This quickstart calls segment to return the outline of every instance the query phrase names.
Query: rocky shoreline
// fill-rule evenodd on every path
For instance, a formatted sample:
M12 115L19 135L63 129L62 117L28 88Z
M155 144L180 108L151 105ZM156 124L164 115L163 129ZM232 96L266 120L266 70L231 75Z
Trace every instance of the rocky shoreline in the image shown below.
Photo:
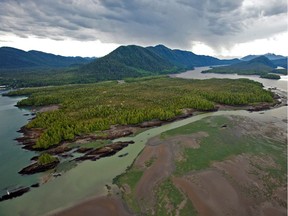
M47 164L40 164L37 162L30 165L24 168L17 173L24 175L37 173L46 171L54 168L58 165L60 161L58 160L56 160L52 162Z

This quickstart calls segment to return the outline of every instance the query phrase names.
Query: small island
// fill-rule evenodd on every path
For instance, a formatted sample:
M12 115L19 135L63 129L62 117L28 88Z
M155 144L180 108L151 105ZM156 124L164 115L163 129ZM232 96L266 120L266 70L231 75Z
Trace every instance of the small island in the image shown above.
M38 157L37 162L30 165L26 167L19 171L20 174L32 174L40 172L42 172L55 168L59 162L60 162L58 158L54 157L47 153L43 153Z
M271 79L273 79L277 80L281 79L280 75L274 74L268 73L270 74L265 74L260 76L260 78Z

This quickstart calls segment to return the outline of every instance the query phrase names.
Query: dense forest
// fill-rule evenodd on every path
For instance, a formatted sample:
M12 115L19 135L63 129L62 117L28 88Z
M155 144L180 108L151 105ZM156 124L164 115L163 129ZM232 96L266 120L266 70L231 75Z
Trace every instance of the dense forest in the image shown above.
M45 131L38 140L34 147L43 149L58 144L64 140L73 140L76 135L92 133L109 129L111 125L120 125L135 124L154 119L167 120L183 113L184 108L191 108L197 110L205 111L214 110L216 104L241 105L252 104L262 102L273 102L272 93L262 89L262 84L246 79L231 80L227 79L190 80L161 77L153 78L129 79L129 82L121 83L114 81L107 81L96 84L72 85L53 87L31 88L11 92L7 95L28 95L28 98L18 102L18 106L42 106L54 104L58 104L61 109L37 114L36 118L29 122L26 127L29 128L43 128Z
M277 80L281 78L279 75L275 74L268 73L270 74L265 74L260 76L260 78L272 79L276 79Z

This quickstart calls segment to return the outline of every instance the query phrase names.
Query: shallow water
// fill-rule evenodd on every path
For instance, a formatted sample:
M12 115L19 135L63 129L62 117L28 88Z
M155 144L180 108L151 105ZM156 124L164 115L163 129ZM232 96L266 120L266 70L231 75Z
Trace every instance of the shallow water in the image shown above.
M16 132L20 127L26 124L31 116L24 116L24 114L29 114L29 111L23 109L19 109L14 105L20 100L24 97L15 97L11 98L7 97L3 97L0 91L0 171L1 175L0 182L0 196L4 193L6 193L6 189L13 188L17 186L29 186L34 183L38 182L38 175L21 177L17 172L24 167L23 166L30 163L30 159L35 155L33 152L23 150L14 139L22 135Z
M144 147L148 139L169 130L197 121L206 117L218 115L236 115L245 116L264 122L276 124L280 127L286 127L286 123L282 120L287 118L287 111L286 107L281 107L276 109L270 110L263 112L255 112L251 113L246 111L222 111L202 114L155 128L147 130L133 137L129 137L121 138L115 141L120 141L133 140L135 144L130 145L111 157L101 159L95 162L87 161L81 163L76 167L69 170L61 176L26 194L18 198L0 203L0 215L27 215L31 216L36 215L42 215L50 211L61 208L70 206L84 199L98 195L103 195L107 193L105 185L107 184L111 185L113 178L122 173L132 164L134 160ZM202 79L214 77L225 78L240 78L238 77L252 78L251 77L234 75L201 74L201 70L206 68L198 68L194 71L190 71L176 75L177 77ZM267 80L252 77L254 80L259 81L263 81L264 86L268 87L277 87L287 92L287 80L285 86L281 81ZM16 125L12 124L9 131L16 131L28 121L23 118L23 113L15 115L13 119L22 119L23 121ZM126 152L130 153L126 156L121 158L117 156ZM18 147L23 154L33 154L30 152L25 152ZM6 106L7 101L1 106L0 110ZM24 112L14 107L15 112ZM11 155L15 151L11 149ZM16 164L21 167L23 164ZM13 99L6 98L8 101ZM15 163L20 161L13 160ZM0 137L5 136L3 133ZM16 98L14 103L16 103Z

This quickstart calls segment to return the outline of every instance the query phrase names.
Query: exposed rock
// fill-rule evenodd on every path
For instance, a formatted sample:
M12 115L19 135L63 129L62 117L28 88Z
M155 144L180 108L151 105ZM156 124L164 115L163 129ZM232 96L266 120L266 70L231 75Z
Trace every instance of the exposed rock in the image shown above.
M40 184L38 183L33 184L31 186L32 188L36 188L40 186Z
M14 198L22 195L30 190L30 188L28 187L19 187L15 189L10 191L7 191L7 194L3 195L0 199L0 201L2 201Z
M61 145L56 147L55 147L48 150L46 152L50 154L55 155L61 154L72 150L72 148L67 146L68 145Z
M267 110L271 108L271 104L263 104L259 105L246 109L251 112L256 111L258 111Z
M35 173L47 171L47 170L55 168L59 162L59 160L56 160L52 162L47 164L42 165L42 164L37 163L37 162L30 165L26 167L19 171L19 174L33 174Z
M103 157L106 157L111 156L115 154L122 149L130 144L131 144L135 143L132 141L128 141L130 142L117 142L104 147L102 147L95 149L89 151L84 155L75 159L75 160L79 161L86 160L92 160L94 161L99 159Z
M76 152L81 153L85 153L92 150L94 148L92 148L81 147L77 149Z
M40 156L35 156L30 159L32 161L37 161L39 157Z
M128 152L125 153L118 156L119 157L124 157L128 155Z
M164 121L157 120L154 120L145 122L139 124L139 127L142 128L150 127L161 126L163 122Z

